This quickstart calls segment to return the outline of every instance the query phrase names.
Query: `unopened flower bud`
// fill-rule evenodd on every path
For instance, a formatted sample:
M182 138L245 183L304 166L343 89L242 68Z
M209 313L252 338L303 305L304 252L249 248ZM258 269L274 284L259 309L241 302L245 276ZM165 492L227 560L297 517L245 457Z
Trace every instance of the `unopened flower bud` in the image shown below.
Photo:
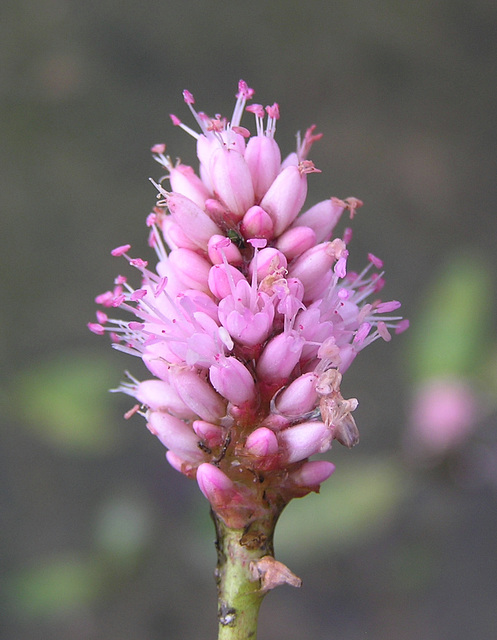
M170 182L173 193L181 194L187 197L197 205L203 209L205 200L210 197L209 191L201 179L195 173L192 167L183 164L179 164L174 167L170 167Z
M168 195L167 200L167 206L175 223L179 225L186 236L200 248L206 251L208 242L211 236L222 233L220 229L210 217L194 202L182 194L173 192Z
M210 263L192 250L179 248L170 252L169 257L170 264L178 278L183 282L186 287L206 292L209 290L207 283L209 275Z
M280 250L286 257L289 262L312 247L316 245L316 237L315 233L310 227L302 226L295 226L284 232L278 239L276 243L276 248Z
M274 225L274 235L278 236L294 221L305 201L307 193L307 178L306 173L300 171L298 166L291 165L287 167L282 171L278 175L262 200L260 206L268 213L272 220Z
M314 461L306 461L298 470L293 472L289 475L289 479L299 487L308 488L315 490L319 487L320 484L330 477L335 470L335 465L329 461L321 460Z
M216 393L210 384L192 369L184 368L175 368L171 373L171 381L184 403L202 419L214 423L221 419L226 413L225 401Z
M273 431L264 427L260 427L251 433L248 437L245 443L245 452L254 458L254 463L257 468L267 470L275 467L277 463L277 456L279 448L278 439Z
M332 433L323 422L311 421L299 424L288 428L278 433L279 442L282 448L281 458L284 463L289 464L303 460L317 453L322 453L326 451L331 447Z
M346 203L336 198L331 198L326 200L319 202L299 216L295 221L294 226L299 225L310 227L316 233L316 242L319 243L329 240L334 229L347 205Z
M221 299L231 294L232 290L232 286L234 286L241 280L245 279L242 273L238 269L231 265L217 264L210 268L208 276L208 286L213 295L220 299Z
M288 417L295 417L302 416L314 409L317 403L318 397L316 390L316 382L319 376L315 373L311 372L302 375L295 380L278 395L275 404L278 411Z
M274 225L272 220L268 213L260 206L257 205L250 208L246 213L241 224L240 229L245 239L258 238L271 239L274 234Z
M207 446L211 448L221 445L225 438L225 430L220 426L201 420L195 420L192 426L194 431L200 439L204 441Z
M176 391L171 385L164 381L152 379L143 381L138 384L134 395L139 402L147 406L153 411L161 410L169 412L178 417L184 419L190 419L194 418L196 414L189 408L185 404L178 395Z
M281 381L285 381L291 373L299 360L305 342L303 338L294 332L278 334L267 343L257 363L257 373L265 382L270 384Z
M234 405L240 405L254 400L256 392L253 377L243 363L235 357L227 357L210 367L209 372L209 378L214 388L225 398Z
M249 208L254 204L254 193L250 171L242 154L234 150L228 150L224 148L219 148L211 155L209 168L214 190L221 200L231 213L235 215L237 219L241 219Z
M167 413L156 411L151 411L148 417L148 427L152 434L156 435L165 447L173 451L179 456L185 460L192 463L198 462L203 459L203 455L201 451L198 447L198 439L192 428L183 421Z
M256 201L261 200L279 173L281 161L281 155L279 147L273 138L263 135L258 135L250 138L247 144L244 156L252 177Z

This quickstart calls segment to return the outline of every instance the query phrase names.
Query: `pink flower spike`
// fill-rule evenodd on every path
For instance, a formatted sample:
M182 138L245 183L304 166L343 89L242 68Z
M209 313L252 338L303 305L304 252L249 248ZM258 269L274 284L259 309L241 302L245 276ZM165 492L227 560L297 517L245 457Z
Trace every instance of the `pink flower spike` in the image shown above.
M117 257L121 256L127 253L131 247L131 245L130 244L126 244L118 247L112 250L111 253L112 256Z
M182 123L180 119L176 116L173 114L169 114L170 117L174 126L180 126Z

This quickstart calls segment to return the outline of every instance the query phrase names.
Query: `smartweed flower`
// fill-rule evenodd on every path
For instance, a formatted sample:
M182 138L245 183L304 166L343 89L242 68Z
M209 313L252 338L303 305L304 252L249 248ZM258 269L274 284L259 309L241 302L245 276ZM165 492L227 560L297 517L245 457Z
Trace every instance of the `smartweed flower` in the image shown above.
M114 348L142 359L152 377L141 382L130 376L118 389L136 399L135 411L144 416L149 429L167 449L167 460L176 470L195 480L212 507L218 535L220 586L219 626L227 638L241 637L244 617L254 605L227 594L231 560L251 569L245 576L258 605L262 593L284 581L297 585L298 579L273 558L272 535L277 516L290 500L316 490L335 470L331 461L309 459L330 449L334 440L350 448L360 440L353 413L359 401L342 397L340 381L360 351L378 339L388 341L408 325L397 313L401 303L378 298L384 286L383 261L371 254L360 274L346 268L352 231L347 227L340 238L334 236L335 227L345 213L352 219L363 202L356 198L329 198L304 210L309 182L320 172L308 158L313 144L322 137L312 125L297 141L297 149L283 160L275 136L279 106L246 105L255 92L240 80L234 110L230 120L196 111L191 92L182 94L199 130L194 130L172 115L171 120L195 139L199 170L170 159L161 143L151 149L166 174L155 183L159 199L147 219L150 243L158 258L153 265L134 255L128 244L111 252L140 272L138 287L120 274L111 289L95 299L104 309L88 327L97 334L109 332ZM116 314L117 309L126 312L128 319ZM241 124L245 110L250 116Z

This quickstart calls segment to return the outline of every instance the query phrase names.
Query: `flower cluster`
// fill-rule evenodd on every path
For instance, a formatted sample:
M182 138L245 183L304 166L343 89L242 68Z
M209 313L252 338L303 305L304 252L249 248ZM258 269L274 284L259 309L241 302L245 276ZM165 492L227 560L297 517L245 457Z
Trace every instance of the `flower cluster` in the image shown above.
M202 492L228 526L243 526L269 504L285 504L292 498L316 490L335 468L326 460L308 461L311 456L329 450L334 438L349 448L358 442L358 432L352 414L358 401L341 397L340 381L359 351L377 339L390 340L390 328L399 334L408 324L394 313L401 306L398 301L381 302L377 297L384 284L381 260L370 253L367 265L360 274L346 270L351 230L347 228L340 239L331 236L344 210L352 217L361 203L357 198L329 198L300 213L306 200L308 174L319 171L307 157L313 143L321 137L311 126L293 153L283 160L274 137L279 106L245 105L254 92L241 80L232 120L195 111L192 93L184 91L184 99L201 130L198 134L172 115L172 122L196 138L199 172L165 155L165 145L155 145L151 152L168 173L156 185L159 200L146 221L158 260L154 268L130 254L129 244L115 249L112 255L124 257L141 275L141 286L135 289L124 276L118 276L113 290L96 297L97 302L107 309L119 308L134 315L132 320L113 319L101 310L89 328L99 335L109 331L115 348L140 357L154 378L140 382L131 378L118 389L136 398L135 410L145 415L149 429L165 445L169 463L185 475L196 478ZM244 110L255 116L255 135L240 124Z

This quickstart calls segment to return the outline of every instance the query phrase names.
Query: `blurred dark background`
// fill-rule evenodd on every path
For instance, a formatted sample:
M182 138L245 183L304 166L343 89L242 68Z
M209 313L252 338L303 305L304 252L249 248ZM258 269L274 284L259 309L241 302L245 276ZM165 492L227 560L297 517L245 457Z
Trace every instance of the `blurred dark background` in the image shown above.
M356 414L363 441L353 452L332 449L337 470L320 494L291 504L282 518L276 542L277 557L304 579L301 591L283 587L268 595L261 614L260 640L390 640L492 638L497 630L497 434L496 430L497 350L494 298L496 285L497 107L497 5L491 0L400 3L387 0L358 1L143 1L5 0L0 11L1 392L0 497L1 501L0 636L6 639L140 640L216 637L213 533L206 503L195 485L167 466L163 450L138 417L123 421L130 399L106 393L118 385L125 368L142 377L141 363L111 350L107 342L87 332L86 323L94 319L94 296L107 289L122 266L108 254L113 247L130 241L137 255L147 256L145 219L156 198L148 178L162 175L148 152L152 144L166 141L170 155L194 164L194 141L170 123L170 111L191 124L180 92L191 89L201 110L230 116L239 77L255 88L257 102L281 104L277 139L284 153L295 149L295 132L315 123L324 136L310 156L323 173L310 177L309 205L330 196L361 198L366 203L353 221L352 266L360 269L369 250L386 261L387 298L401 299L413 328L387 345L377 343L363 352L345 378L344 395L360 398Z

